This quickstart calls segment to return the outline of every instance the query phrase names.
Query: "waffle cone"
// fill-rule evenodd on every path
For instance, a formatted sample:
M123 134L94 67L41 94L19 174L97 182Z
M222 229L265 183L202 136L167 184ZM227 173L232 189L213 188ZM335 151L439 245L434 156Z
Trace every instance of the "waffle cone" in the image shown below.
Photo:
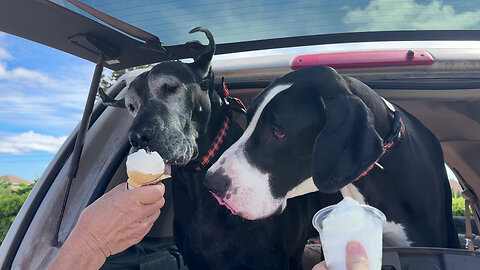
M170 177L169 175L161 174L157 174L151 175L153 174L147 174L134 170L127 170L127 173L129 178L126 182L132 187L137 187L154 183Z

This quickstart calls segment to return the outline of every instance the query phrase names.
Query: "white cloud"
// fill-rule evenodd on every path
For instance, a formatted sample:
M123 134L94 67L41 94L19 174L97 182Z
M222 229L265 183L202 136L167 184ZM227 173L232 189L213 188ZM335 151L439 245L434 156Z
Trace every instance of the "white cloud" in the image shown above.
M9 70L7 69L5 64L0 61L0 101L2 109L0 111L0 122L17 126L21 126L36 130L45 130L50 127L57 129L70 130L76 125L81 118L77 116L83 111L89 88L94 66L93 64L67 65L69 66L59 67L57 73L47 74L21 67Z
M35 130L41 130L63 128L61 134L66 130L71 130L80 119L79 115L83 110L90 84L91 77L95 66L89 63L75 64L67 62L60 66L43 70L36 70L29 68L27 61L24 66L9 67L8 62L21 52L15 50L7 51L6 42L9 36L0 31L0 102L1 106L0 115L0 122Z
M393 1L389 0L373 0L363 9L351 9L347 6L348 11L343 19L344 23L354 27L355 31L394 30L407 30L411 29L420 30L448 30L471 29L480 24L480 9L460 13L456 12L453 6L449 5L445 5L440 1L435 0L425 4L419 3L414 0Z
M1 32L0 33L0 60L8 60L13 59L13 56L9 53L5 47L4 42L4 38L6 35L5 33ZM2 62L0 62L0 70L2 67L1 68Z
M0 60L5 59L5 60L10 59L12 59L13 58L11 54L5 49L0 47Z
M85 89L82 93L43 93L38 93L32 94L14 91L3 90L0 84L0 91L4 96L0 98L2 105L0 112L0 120L1 122L36 130L45 130L51 128L63 128L70 130L80 121L87 94Z
M59 86L56 81L47 75L37 71L31 70L21 67L16 68L8 70L6 63L0 62L0 80L12 81L16 83L19 83L32 85L40 83L41 84L48 87L53 87L55 88Z
M0 139L0 153L21 154L30 152L35 151L40 151L44 152L53 153L57 152L61 145L66 140L67 136L56 137L52 136L35 133L34 131L30 131L14 136L5 136Z

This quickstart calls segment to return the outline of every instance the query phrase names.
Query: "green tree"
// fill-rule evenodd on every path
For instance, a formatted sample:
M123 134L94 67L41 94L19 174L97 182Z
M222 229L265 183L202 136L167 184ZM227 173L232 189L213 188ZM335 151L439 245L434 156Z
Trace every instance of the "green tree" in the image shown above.
M1 178L0 179L0 194L10 194L12 191L12 187L11 189L12 183L5 181Z
M12 183L4 181L0 177L0 244L1 244L16 216L21 207L33 188L35 183L37 182L38 178L31 184L27 184L21 183L17 189L12 188Z
M123 75L129 71L146 68L153 66L154 65L143 65L141 66L133 67L116 71L112 72L110 75L106 76L104 72L101 77L100 85L102 89L106 90Z
M36 180L35 180L33 184L30 184L20 183L19 186L14 192L19 195L27 194L28 195L30 193L38 179Z
M455 196L453 197L452 198L452 212L453 216L465 216L465 199L462 197ZM470 206L470 213L471 217L473 217L473 213Z

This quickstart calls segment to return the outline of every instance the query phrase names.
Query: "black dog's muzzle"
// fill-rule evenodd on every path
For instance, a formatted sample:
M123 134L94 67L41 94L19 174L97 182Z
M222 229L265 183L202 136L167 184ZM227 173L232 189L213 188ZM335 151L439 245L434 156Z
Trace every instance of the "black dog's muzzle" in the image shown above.
M170 112L166 106L160 102L155 102L147 105L136 117L129 133L129 140L134 152L139 149L145 149L149 151L156 151L169 163L183 165L187 163L197 155L198 151L195 139L195 130L191 127L182 125L182 120L175 114Z

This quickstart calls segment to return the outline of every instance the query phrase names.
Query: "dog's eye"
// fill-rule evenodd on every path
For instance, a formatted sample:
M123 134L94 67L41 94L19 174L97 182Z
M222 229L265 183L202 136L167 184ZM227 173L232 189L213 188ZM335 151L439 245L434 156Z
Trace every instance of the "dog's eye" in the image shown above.
M164 91L167 92L175 92L178 87L178 85L173 85L165 84L164 87Z
M284 139L286 137L285 133L282 132L278 127L274 126L272 126L272 131L275 138L279 140Z

